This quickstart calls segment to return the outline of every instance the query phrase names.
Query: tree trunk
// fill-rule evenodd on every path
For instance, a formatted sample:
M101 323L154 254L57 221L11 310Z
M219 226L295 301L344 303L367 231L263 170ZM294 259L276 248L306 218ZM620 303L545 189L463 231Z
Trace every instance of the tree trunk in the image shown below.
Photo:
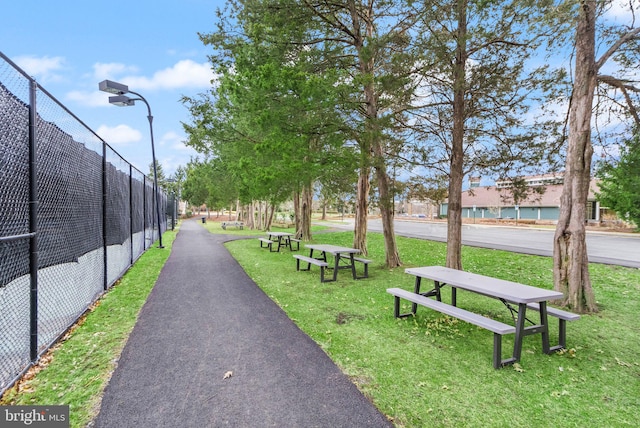
M389 177L384 166L375 169L376 171L380 201L380 208L385 248L385 266L389 268L394 268L402 265L396 244L394 228L394 222L393 201L389 193Z
M247 205L246 209L247 213L246 218L247 227L252 230L256 229L254 211L254 206L253 202Z
M597 78L597 68L595 58L595 20L596 2L592 0L581 1L580 15L576 35L576 52L575 77L569 113L569 132L565 174L560 206L560 213L554 238L554 288L565 296L561 304L580 312L596 312L597 308L589 275L585 225L586 218L585 213L590 180L593 149L591 141L591 127L592 107Z
M264 201L260 203L263 211L262 216L262 226L263 230L269 230L268 218L271 205L268 201Z
M301 202L301 196L299 191L295 191L293 195L294 215L295 231L295 239L302 239L302 225ZM285 221L286 223L286 218Z
M270 230L273 223L273 220L276 206L273 204L267 204L268 210L268 217L266 220L265 230ZM265 208L265 213L266 215L267 208Z
M461 197L462 177L452 174L450 179L449 188L449 200L447 208L447 241L446 266L453 269L462 270L461 251L462 240Z
M386 266L392 268L401 265L395 239L393 219L393 207L389 190L389 178L386 172L386 162L382 144L382 138L378 124L378 97L374 83L375 77L375 59L370 50L364 48L364 39L358 39L355 44L358 54L360 71L362 75L367 77L363 88L366 108L365 127L365 132L361 146L362 155L364 160L361 169L358 186L358 192L365 192L368 198L369 185L368 181L371 162L368 157L373 158L377 178L380 201L380 208L385 244ZM366 38L372 38L374 33L374 17L371 9L366 9L361 15L353 14L354 26L359 19L363 19L366 27ZM361 250L363 254L367 255L366 242L366 210L363 230L359 231L356 223L356 233L360 232L361 241L354 237L354 246ZM359 193L356 213L356 222L358 222L358 210L364 208L360 205L361 197ZM356 8L351 8L354 13Z
M386 171L386 165L381 141L377 137L373 142L375 161L375 169L378 186L379 198L379 202L385 247L385 266L389 268L394 268L402 265L396 244L394 228L394 203L393 198L389 190L390 184L390 178Z
M304 241L309 241L312 239L311 228L311 220L313 197L313 190L312 186L305 186L302 191L301 206L301 234L299 239L301 239Z
M462 270L461 250L462 240L462 191L464 154L463 147L464 142L465 96L465 78L467 55L467 0L462 0L457 3L458 25L456 55L454 69L454 84L452 145L451 149L448 206L447 217L447 243L446 266L450 268Z
M368 253L367 248L366 236L367 234L367 225L369 194L369 168L365 165L361 165L358 180L356 192L355 217L354 234L353 247L360 250L364 256Z

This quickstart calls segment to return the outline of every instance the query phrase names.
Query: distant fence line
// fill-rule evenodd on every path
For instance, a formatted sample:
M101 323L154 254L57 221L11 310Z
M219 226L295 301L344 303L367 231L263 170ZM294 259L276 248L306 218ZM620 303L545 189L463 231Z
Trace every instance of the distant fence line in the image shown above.
M162 225L156 225L154 182L126 161L79 119L10 60L0 52L0 394L12 384L112 285L159 236L159 231L167 229L167 215L161 216ZM159 201L164 213L175 213L175 202L162 193Z

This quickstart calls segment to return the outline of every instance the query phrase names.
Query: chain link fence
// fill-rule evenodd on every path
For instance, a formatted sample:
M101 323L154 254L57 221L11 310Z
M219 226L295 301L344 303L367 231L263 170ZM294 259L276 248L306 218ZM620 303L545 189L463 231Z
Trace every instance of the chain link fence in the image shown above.
M112 285L159 236L159 231L167 228L165 215L161 216L161 226L154 221L155 195L153 181L131 165L51 95L0 52L0 394L11 385ZM161 212L171 212L165 194L160 194Z

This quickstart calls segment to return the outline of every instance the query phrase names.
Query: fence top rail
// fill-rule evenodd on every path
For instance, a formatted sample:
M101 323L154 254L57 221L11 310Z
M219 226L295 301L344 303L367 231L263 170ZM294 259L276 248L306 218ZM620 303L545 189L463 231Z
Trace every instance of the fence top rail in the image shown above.
M0 242L8 242L23 239L28 239L37 235L34 231L33 233L29 233L17 235L10 236L0 237Z

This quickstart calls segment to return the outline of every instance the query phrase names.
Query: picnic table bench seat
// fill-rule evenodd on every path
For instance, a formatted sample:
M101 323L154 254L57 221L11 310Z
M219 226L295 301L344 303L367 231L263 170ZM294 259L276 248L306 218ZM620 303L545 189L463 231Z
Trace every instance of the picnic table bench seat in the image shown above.
M494 334L493 359L493 365L496 369L501 367L502 339L502 335L511 334L515 333L515 327L451 305L421 295L416 293L398 288L390 288L386 291L394 297L394 317L399 318L414 314L412 313L400 314L400 298L404 299L416 304L430 308L449 316L457 318L461 320L493 332Z
M551 307L547 306L546 311L548 316L552 316L558 319L559 323L558 336L558 340L559 344L550 348L551 351L556 351L561 349L566 348L566 321L574 321L580 319L580 315L566 311ZM526 306L531 310L539 311L539 303L530 303Z
M354 257L353 260L358 262L363 263L364 267L364 272L363 276L356 278L359 279L368 278L368 265L373 262L370 260L358 257Z
M311 264L315 265L320 267L321 271L321 275L320 279L322 283L332 281L330 280L325 280L324 275L325 270L328 266L328 263L325 261L297 254L293 256L296 260L296 267L297 271L309 271L311 267ZM308 264L306 269L300 269L300 261L306 262Z
M258 239L260 242L260 247L263 248L269 248L270 252L274 252L272 244L275 242L271 240L266 238L258 238Z
M291 250L294 251L298 251L300 247L300 244L301 240L290 237L289 240L291 244ZM295 250L292 248L293 242L295 242L297 246Z

